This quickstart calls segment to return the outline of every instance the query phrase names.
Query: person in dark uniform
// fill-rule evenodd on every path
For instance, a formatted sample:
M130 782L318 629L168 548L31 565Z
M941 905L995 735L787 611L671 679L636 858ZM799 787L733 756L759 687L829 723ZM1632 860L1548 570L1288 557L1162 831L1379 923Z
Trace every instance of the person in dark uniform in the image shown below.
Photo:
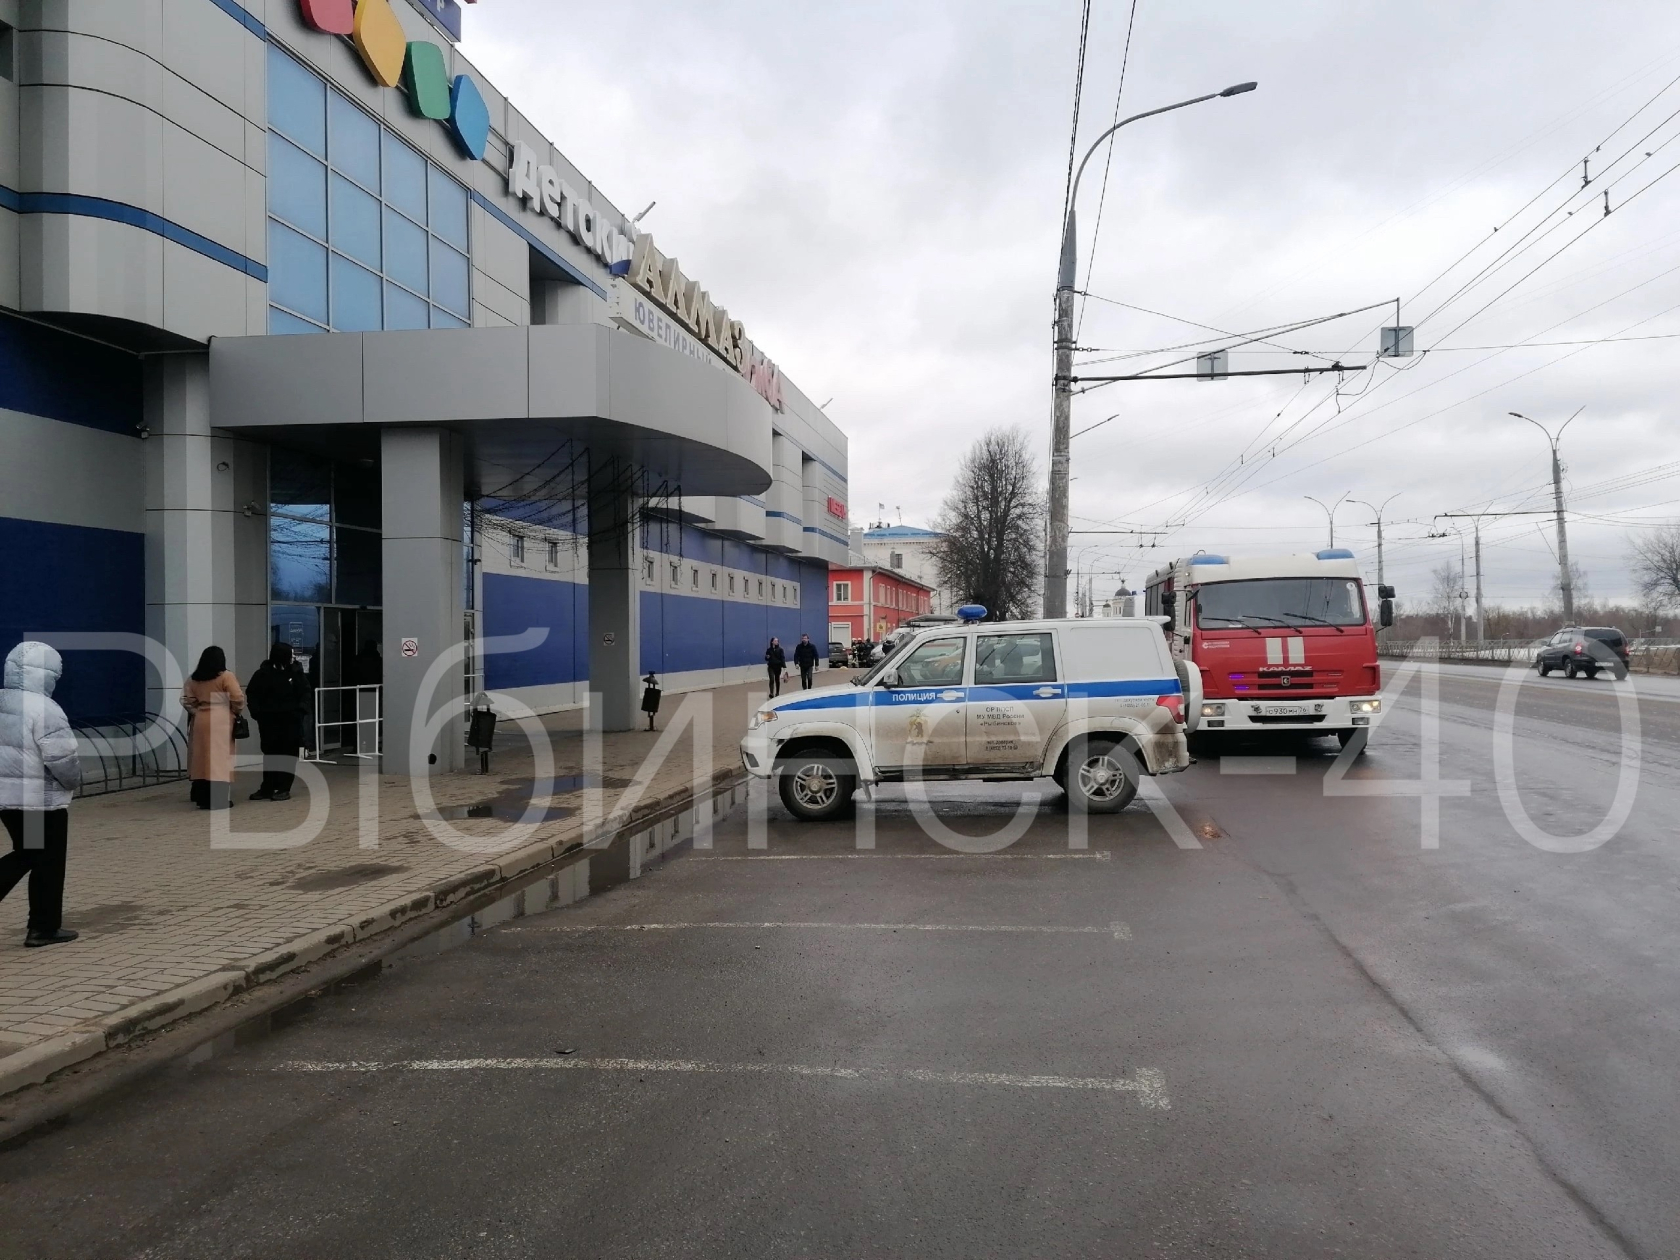
M802 689L811 689L813 685L813 673L818 660L817 650L810 640L808 634L803 634L794 652L794 661L800 673Z
M769 697L779 696L781 680L786 668L786 655L777 638L772 637L764 657L767 669L769 692Z
M295 766L300 747L307 742L304 729L311 716L311 688L308 676L294 659L291 644L280 642L273 644L269 658L257 669L246 690L247 710L258 725L259 742L264 758L264 774L259 788L249 796L251 800L288 801L295 777Z

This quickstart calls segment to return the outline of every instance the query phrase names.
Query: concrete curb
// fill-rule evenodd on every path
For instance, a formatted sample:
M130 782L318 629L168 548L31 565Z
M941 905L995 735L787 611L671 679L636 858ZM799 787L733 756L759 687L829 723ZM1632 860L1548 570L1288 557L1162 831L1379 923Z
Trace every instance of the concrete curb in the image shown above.
M10 1141L131 1080L137 1071L118 1072L100 1089L99 1058L163 1032L173 1041L163 1056L145 1055L139 1073L188 1055L254 1021L265 1021L280 1008L308 997L310 990L344 979L336 974L299 984L279 984L353 951L350 965L329 968L351 974L433 955L472 938L473 933L506 920L571 903L640 875L643 864L693 839L695 812L708 806L714 818L744 798L747 775L737 767L716 771L701 792L686 787L607 819L568 840L537 843L502 856L499 860L391 902L355 920L306 933L292 942L0 1058L0 1143ZM74 1067L91 1079L59 1100L12 1097L22 1090L51 1085L53 1077ZM238 998L246 1001L230 1028L214 1024L195 1031L193 1017L215 1014Z

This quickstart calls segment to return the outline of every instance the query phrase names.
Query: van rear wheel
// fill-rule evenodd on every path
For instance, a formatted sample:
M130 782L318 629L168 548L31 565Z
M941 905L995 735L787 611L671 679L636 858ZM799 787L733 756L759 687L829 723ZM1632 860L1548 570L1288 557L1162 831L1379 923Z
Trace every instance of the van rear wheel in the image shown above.
M1087 813L1115 813L1125 808L1136 796L1142 770L1132 752L1123 746L1106 740L1078 741L1069 751L1065 776L1065 787L1071 807Z
M841 771L834 756L820 753L781 762L777 767L779 794L784 807L795 817L803 821L827 821L843 815L850 807L856 788L856 776Z

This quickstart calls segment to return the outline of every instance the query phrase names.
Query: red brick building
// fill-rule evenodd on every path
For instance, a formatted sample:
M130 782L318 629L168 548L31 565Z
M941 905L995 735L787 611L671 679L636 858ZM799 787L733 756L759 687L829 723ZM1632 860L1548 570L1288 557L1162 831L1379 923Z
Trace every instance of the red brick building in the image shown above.
M849 645L864 638L877 642L909 618L932 611L933 588L909 578L902 571L872 566L857 567L834 567L829 570L829 639Z

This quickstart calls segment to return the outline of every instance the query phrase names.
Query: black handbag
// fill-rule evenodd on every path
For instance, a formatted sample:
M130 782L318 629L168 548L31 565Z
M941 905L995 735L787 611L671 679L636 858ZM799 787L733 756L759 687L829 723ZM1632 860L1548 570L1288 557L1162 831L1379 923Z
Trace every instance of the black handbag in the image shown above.
M244 714L237 714L233 719L232 733L235 740L246 739L251 735L249 720Z

